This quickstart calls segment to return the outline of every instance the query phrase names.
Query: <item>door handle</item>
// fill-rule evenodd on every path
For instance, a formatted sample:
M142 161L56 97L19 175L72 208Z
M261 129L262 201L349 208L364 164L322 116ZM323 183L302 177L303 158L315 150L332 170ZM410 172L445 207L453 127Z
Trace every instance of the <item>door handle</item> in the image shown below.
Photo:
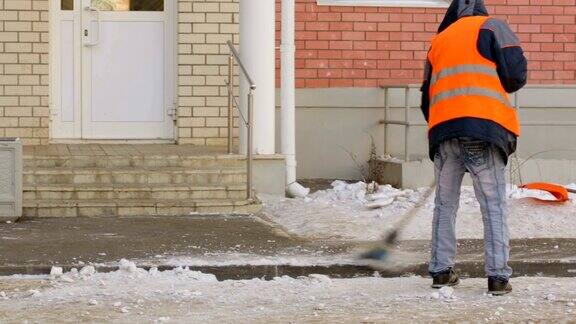
M90 12L95 12L96 14L97 27L96 28L97 32L96 34L96 38L94 39L93 40L91 36L91 40L83 44L88 47L92 47L98 45L98 44L100 40L100 30L101 20L100 11L97 7L87 6L83 9ZM84 29L84 35L88 37L88 29ZM92 20L90 23L89 29L91 29Z

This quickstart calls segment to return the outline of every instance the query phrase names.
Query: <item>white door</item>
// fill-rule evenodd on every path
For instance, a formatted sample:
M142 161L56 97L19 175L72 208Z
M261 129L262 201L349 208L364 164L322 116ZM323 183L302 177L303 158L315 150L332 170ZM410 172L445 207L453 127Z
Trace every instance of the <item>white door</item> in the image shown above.
M173 122L172 115L174 110L173 23L172 15L175 1L151 0L60 0L61 21L60 26L60 64L59 92L61 99L53 101L54 138L111 139L173 139ZM62 131L58 131L58 120L63 124Z

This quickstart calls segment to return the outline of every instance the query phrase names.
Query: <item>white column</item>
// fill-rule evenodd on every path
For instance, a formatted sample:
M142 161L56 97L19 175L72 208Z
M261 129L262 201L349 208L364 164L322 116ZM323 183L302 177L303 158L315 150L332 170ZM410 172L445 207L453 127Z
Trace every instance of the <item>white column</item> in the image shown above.
M239 50L241 59L257 87L254 93L254 154L275 154L275 0L240 0L240 41ZM240 103L243 115L247 116L245 108L247 103L247 96L249 89L249 85L245 78L241 76L240 89ZM245 127L240 127L240 152L246 153L246 131Z

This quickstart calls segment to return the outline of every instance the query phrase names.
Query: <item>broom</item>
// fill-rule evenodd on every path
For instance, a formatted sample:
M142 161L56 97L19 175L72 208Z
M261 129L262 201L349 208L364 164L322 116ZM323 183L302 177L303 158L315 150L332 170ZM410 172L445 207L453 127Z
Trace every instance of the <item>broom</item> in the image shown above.
M398 240L400 232L403 230L425 205L426 202L436 187L434 182L423 194L414 207L397 222L391 230L383 235L381 239L370 248L358 256L358 259L370 267L378 269L383 269L392 268L389 263L394 252L395 246Z

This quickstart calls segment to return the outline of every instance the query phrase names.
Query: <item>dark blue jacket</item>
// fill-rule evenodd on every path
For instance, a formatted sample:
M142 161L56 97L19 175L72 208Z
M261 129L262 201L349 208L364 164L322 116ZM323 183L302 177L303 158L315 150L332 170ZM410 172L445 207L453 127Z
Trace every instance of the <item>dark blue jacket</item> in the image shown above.
M477 46L479 52L482 56L496 64L499 78L504 89L509 93L517 91L526 84L527 74L527 61L517 38L506 23L494 18L489 18L479 31ZM516 149L516 136L498 124L489 120L474 118L469 117L451 120L435 126L428 132L429 142L429 154L432 161L441 142L458 137L468 137L482 140L492 143L499 148L505 161ZM460 18L470 16L489 16L482 0L453 0L443 20L438 29L438 34ZM429 104L429 90L432 67L428 60L425 71L425 79L421 88L422 94L421 108L425 118L428 122Z

